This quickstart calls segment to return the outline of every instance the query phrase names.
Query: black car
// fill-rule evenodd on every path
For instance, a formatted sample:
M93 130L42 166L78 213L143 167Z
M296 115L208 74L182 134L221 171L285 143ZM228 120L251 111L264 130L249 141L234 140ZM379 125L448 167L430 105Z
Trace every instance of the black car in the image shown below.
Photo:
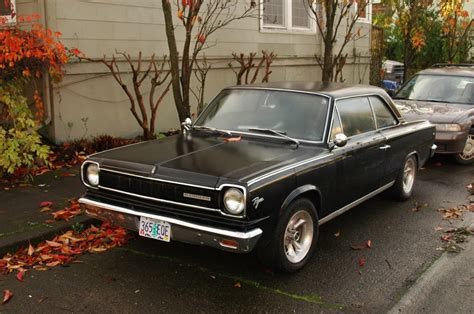
M285 271L296 271L307 263L316 246L319 226L384 190L389 190L396 197L403 200L411 197L417 171L433 153L435 128L428 121L406 122L383 90L378 87L298 82L286 82L261 85L232 87L222 90L193 124L185 123L184 133L161 140L144 142L92 155L82 165L82 179L88 191L79 201L90 216L111 221L132 230L138 231L140 235L164 241L179 241L212 247L233 252L244 253L256 249L264 260Z

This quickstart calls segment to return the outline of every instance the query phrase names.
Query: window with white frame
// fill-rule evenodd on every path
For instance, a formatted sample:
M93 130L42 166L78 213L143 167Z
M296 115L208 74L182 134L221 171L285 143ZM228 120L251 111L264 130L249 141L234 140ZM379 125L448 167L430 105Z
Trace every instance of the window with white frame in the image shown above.
M15 0L0 0L0 25L2 21L3 22L10 23L17 21L14 13L15 11Z
M372 6L373 0L356 0L353 7L354 13L357 13L358 11L359 6L364 5L366 1L368 1L368 2L364 9L360 12L359 21L364 22L370 22L371 24L372 18Z
M264 0L261 9L261 30L276 31L305 32L315 32L315 25L310 16L311 13L308 8L305 0Z

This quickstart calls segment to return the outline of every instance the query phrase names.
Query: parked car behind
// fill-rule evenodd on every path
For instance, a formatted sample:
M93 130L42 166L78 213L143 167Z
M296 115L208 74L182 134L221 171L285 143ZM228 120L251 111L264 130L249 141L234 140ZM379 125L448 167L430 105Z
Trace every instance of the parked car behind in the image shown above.
M397 106L407 120L413 120L426 119L436 125L436 136L435 143L438 147L436 153L452 154L457 162L461 164L472 164L474 160L474 65L446 65L442 64L419 72L412 78L395 94L394 99Z
M412 195L418 170L434 151L434 126L427 121L407 122L400 114L387 94L380 88L360 85L356 86L301 82L286 82L260 85L230 87L220 92L192 125L188 120L184 125L185 133L160 140L144 142L92 155L82 165L82 179L88 191L79 201L88 215L116 223L147 237L165 242L178 241L207 246L242 254L257 249L262 260L282 270L290 272L300 269L308 262L315 249L320 226L375 195L387 190L398 199L405 200Z

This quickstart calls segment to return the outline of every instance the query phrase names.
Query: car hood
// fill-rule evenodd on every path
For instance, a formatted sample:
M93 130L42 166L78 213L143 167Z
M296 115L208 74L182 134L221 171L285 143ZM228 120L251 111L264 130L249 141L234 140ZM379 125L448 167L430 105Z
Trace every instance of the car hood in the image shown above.
M234 142L226 141L224 137L220 137L213 135L199 135L193 134L188 136L182 135L176 135L160 140L149 141L114 149L93 155L90 159L99 162L101 168L153 178L214 187L223 183L236 182L244 183L253 178L274 169L318 155L328 150L322 147L302 145L298 148L281 140L245 138Z
M410 121L424 119L426 119L433 123L452 123L461 121L465 118L474 114L474 106L469 104L438 103L422 101L394 99L394 101L398 109L405 118Z

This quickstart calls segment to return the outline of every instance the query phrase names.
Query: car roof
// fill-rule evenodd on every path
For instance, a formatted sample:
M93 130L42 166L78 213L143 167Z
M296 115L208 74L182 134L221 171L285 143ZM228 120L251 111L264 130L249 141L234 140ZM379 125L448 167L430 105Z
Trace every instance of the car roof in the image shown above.
M229 87L229 89L267 89L316 93L326 95L333 98L337 98L360 95L373 94L384 95L385 91L381 88L369 85L358 84L332 83L297 81L287 81L283 82L276 82L247 85L241 85Z
M424 74L438 75L455 76L463 76L474 77L474 63L472 66L466 65L459 65L439 66L426 69L418 72L417 74L421 75Z

